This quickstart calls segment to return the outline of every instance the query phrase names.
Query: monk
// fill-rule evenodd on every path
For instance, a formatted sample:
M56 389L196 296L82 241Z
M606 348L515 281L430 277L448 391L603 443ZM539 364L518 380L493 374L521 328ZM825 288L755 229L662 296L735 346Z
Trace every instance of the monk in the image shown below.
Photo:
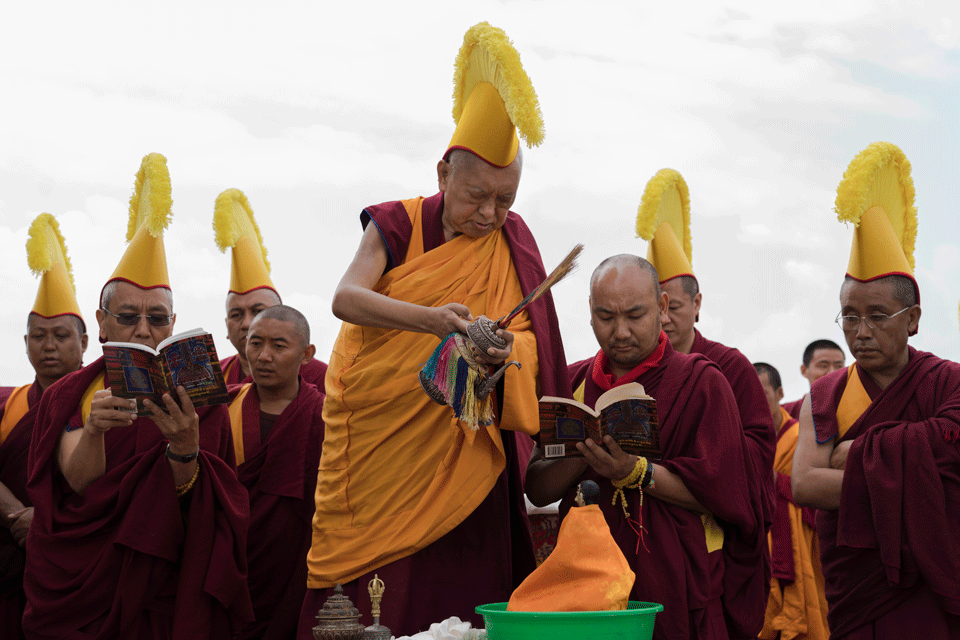
M832 637L845 639L915 637L929 640L960 637L960 548L955 541L955 532L960 530L960 480L956 471L960 468L960 365L910 347L907 339L917 331L922 310L914 278L898 274L859 280L847 275L840 290L841 311L837 319L855 362L849 368L829 374L814 383L801 409L799 436L793 464L792 488L796 504L818 508L817 526Z
M324 395L313 385L302 380L301 367L311 361L315 352L306 318L298 311L282 304L264 309L252 322L246 341L246 354L254 381L231 389L230 417L240 480L249 492L251 517L247 548L249 571L248 582L256 620L245 627L239 638L277 639L294 637L306 588L306 556L310 546L316 481L323 434L322 410Z
M46 318L32 312L28 315L27 332L24 338L28 358L35 372L35 382L15 389L0 405L0 526L0 555L3 569L0 573L0 625L12 638L21 637L20 627L26 602L23 587L24 548L34 511L26 492L28 451L41 396L46 388L64 376L80 369L88 338L83 321L78 316L65 314Z
M103 358L51 385L41 400L30 454L27 493L36 510L27 543L25 635L28 639L71 637L231 638L233 628L251 615L246 582L245 550L248 513L246 492L236 478L229 420L225 406L194 409L183 387L177 389L181 406L165 393L163 408L145 401L153 416L137 418L134 401L113 396L105 384ZM111 279L102 291L98 317L100 340L134 342L155 348L173 329L172 293L168 286L140 287L130 279Z
M591 324L601 348L596 356L569 366L574 396L591 406L605 390L636 381L657 401L662 459L653 461L624 453L608 435L602 444L588 440L577 445L583 459L545 460L536 448L527 473L527 494L533 503L540 506L562 498L561 514L570 508L577 484L586 478L596 481L602 490L599 503L613 535L637 576L629 599L662 603L665 610L656 616L654 638L729 638L722 603L727 556L735 558L765 534L760 511L751 500L748 482L751 466L745 455L745 441L733 392L716 364L704 357L676 352L660 326L669 301L659 287L659 276L651 264L635 255L619 255L602 262L592 275L590 294ZM615 482L626 480L645 465L645 475L625 487L626 504L614 503ZM750 594L727 594L732 605Z
M755 488L756 498L763 510L763 520L767 529L771 524L775 506L773 485L771 480L776 437L766 400L757 375L749 360L738 350L706 338L694 327L699 315L702 298L697 279L691 275L683 275L661 283L662 291L668 295L669 303L663 328L675 350L681 353L702 354L717 364L733 389L747 444L746 454L753 467L750 484ZM738 607L728 606L726 610L731 637L753 637L761 628L770 579L770 561L767 546L761 536L752 555L740 558L735 566L728 561L726 577L725 593L736 593L743 589L749 589L752 595L747 599L747 605Z
M770 364L759 362L754 364L767 398L774 424L778 431L778 440L774 466L777 495L777 505L773 524L769 533L773 574L764 625L759 637L763 640L799 638L825 640L829 637L826 615L827 611L815 526L815 510L799 507L793 502L790 484L792 464L798 433L798 423L780 404L784 395L779 371Z
M245 351L248 332L254 318L264 309L281 304L280 295L271 287L262 287L243 293L230 292L227 296L225 321L228 338L237 351L235 355L221 359L221 367L228 385L248 384L253 380L250 365ZM300 374L304 381L314 385L322 392L327 368L327 364L312 357L301 367Z
M549 295L537 302L501 335L508 345L479 357L495 367L510 357L524 363L521 371L511 368L497 397L498 424L465 433L449 407L435 405L420 388L416 374L443 336L464 330L474 316L501 317L546 276L534 239L520 217L510 211L520 181L521 155L503 169L493 166L465 150L454 150L437 164L440 192L435 196L368 207L361 215L365 230L358 253L342 279L333 300L333 313L345 321L331 360L331 381L324 410L326 435L317 488L317 502L308 586L298 637L305 639L328 588L340 580L362 613L370 610L365 586L376 572L388 587L381 620L396 636L411 634L453 615L481 624L473 609L480 604L503 601L535 566L521 493L513 430L538 431L537 384L543 394L562 393L566 372L557 366L562 354L555 311Z
M845 354L839 345L829 339L820 339L812 342L805 348L800 369L800 373L811 385L817 380L827 374L845 368ZM791 417L799 419L800 410L806 395L799 399L782 405Z

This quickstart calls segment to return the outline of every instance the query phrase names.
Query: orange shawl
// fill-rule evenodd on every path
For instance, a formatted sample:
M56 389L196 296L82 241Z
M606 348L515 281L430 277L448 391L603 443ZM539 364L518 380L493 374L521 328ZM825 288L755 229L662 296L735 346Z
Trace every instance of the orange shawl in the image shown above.
M795 570L795 577L792 583L772 578L764 625L759 635L760 640L774 639L789 640L793 638L806 638L810 640L827 640L829 633L826 617L827 611L816 533L810 526L803 522L802 509L791 502L785 502L788 512ZM779 438L774 458L774 472L791 476L793 458L799 434L799 424L781 407L783 425L793 422Z
M420 386L417 373L440 341L433 335L344 324L331 354L323 416L327 428L318 474L312 545L308 558L308 588L324 588L345 582L422 549L456 527L484 500L505 467L504 450L498 427L534 434L538 431L537 346L529 318L525 312L510 324L515 337L512 357L523 364L521 371L511 368L505 377L504 406L497 425L470 431L455 418L451 408L433 403ZM506 239L500 230L477 240L462 235L424 254L422 236L422 197L403 202L414 228L405 260L382 277L373 290L394 299L435 308L454 301L468 306L475 317L483 314L495 319L512 310L523 298Z

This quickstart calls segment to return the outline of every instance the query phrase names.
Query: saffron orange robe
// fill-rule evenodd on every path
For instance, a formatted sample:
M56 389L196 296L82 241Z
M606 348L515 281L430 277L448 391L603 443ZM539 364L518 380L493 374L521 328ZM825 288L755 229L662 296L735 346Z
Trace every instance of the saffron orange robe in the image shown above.
M324 396L315 386L301 380L298 395L277 418L265 440L262 436L260 406L256 385L250 384L231 388L230 416L238 467L238 477L249 493L251 518L247 549L249 571L248 580L255 620L244 627L239 639L281 640L294 637L306 588L306 555L310 545L316 475L323 437L322 407Z
M362 612L369 609L366 587L367 575L378 571L385 583L392 569L397 609L383 609L383 623L397 635L418 632L421 627L453 615L476 620L474 606L505 599L535 565L519 485L520 463L515 459L514 431L532 434L539 432L538 394L561 390L567 373L554 365L562 352L552 300L547 295L514 320L509 329L515 337L511 359L522 362L522 370L509 369L497 394L497 423L472 432L456 419L451 408L433 403L419 385L418 373L440 341L437 336L344 324L330 358L324 416L326 432L317 483L313 543L308 559L308 588L318 590L363 577L357 602ZM511 211L502 228L479 240L463 236L442 242L442 194L367 208L361 220L376 224L390 256L390 264L374 290L395 299L433 307L455 302L467 305L475 317L482 314L495 319L507 313L546 276L534 242L522 220ZM307 637L309 623L322 602L315 591L305 601L298 637Z
M798 507L792 500L791 479L792 463L799 432L797 420L792 418L785 408L781 407L782 422L779 433L774 465L776 475L777 505L773 525L769 534L773 568L773 574L763 629L759 636L761 640L789 640L794 639L827 640L829 633L827 622L827 605L824 595L824 587L814 520L815 510Z
M818 379L811 388L811 404L817 442L852 440L843 477L839 510L817 510L817 526L832 637L857 640L912 637L930 640L960 637L960 544L956 543L960 524L960 365L909 347L909 361L898 377L882 390L857 363Z
M589 468L578 481L593 480L600 486L599 504L613 536L637 576L629 599L664 604L664 610L656 615L654 638L658 640L678 639L723 640L730 637L724 615L724 602L744 608L761 595L756 587L724 595L727 558L737 559L752 553L757 540L766 541L760 507L752 500L748 482L752 467L746 453L747 446L733 392L716 364L701 355L677 353L662 333L663 354L657 365L642 372L635 379L657 403L662 459L657 463L679 477L693 496L713 517L708 519L695 512L646 495L635 489L627 491L629 522L620 503L612 505L613 484ZM596 357L570 365L570 377L584 403L592 407L603 390L595 380L596 362L604 357L602 351ZM576 489L574 485L561 503L561 516L572 506ZM722 541L718 540L712 528L720 525ZM632 380L627 376L616 381L615 386ZM642 540L637 532L638 523L645 529Z
M224 374L224 378L227 385L239 385L253 382L251 375L244 376L238 356L235 354L219 360ZM300 375L303 381L315 385L320 392L324 392L324 382L327 369L327 364L314 358L300 367Z
M748 359L738 350L705 338L696 330L691 352L702 354L717 364L733 391L746 441L746 455L751 465L749 483L751 501L760 507L765 531L772 525L776 502L773 478L773 462L776 445L776 435L765 394L756 371ZM725 598L746 592L752 595L748 598L738 598L737 604L724 600L725 614L731 638L754 638L762 628L772 572L768 546L765 537L753 541L756 545L752 550L738 545L738 557L729 556L725 559L724 588Z
M0 480L20 502L29 507L31 503L26 493L27 473L27 457L35 419L42 392L38 383L13 389L0 408ZM26 558L25 551L14 539L9 529L0 526L0 629L4 629L4 637L13 639L22 638L21 623L26 602L23 586L23 572Z
M83 428L94 390L103 388L104 361L102 357L86 367L57 381L42 395L29 456L27 493L36 510L28 537L24 588L28 599L22 627L28 640L59 638L105 639L146 637L191 640L231 639L241 623L253 617L246 582L246 541L249 512L246 492L236 477L233 447L226 406L198 407L200 444L198 480L186 496L178 500L169 461L165 456L167 440L150 418L137 418L131 426L112 428L104 435L106 471L79 495L70 488L57 466L58 443L65 428Z

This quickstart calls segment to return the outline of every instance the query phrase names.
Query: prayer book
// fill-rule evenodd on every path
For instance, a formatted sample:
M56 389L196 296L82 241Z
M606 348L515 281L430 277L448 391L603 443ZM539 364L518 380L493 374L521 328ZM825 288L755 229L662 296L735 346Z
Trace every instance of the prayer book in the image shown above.
M540 444L546 459L570 457L582 457L575 444L589 438L603 447L603 436L611 435L624 452L657 460L661 459L659 426L655 399L647 395L639 383L631 383L610 389L597 399L596 410L572 399L545 396L539 400L540 433Z
M180 405L179 396L176 390L177 386L183 386L195 407L227 403L229 399L226 385L215 347L212 335L199 328L172 336L158 344L156 350L141 344L122 342L108 342L103 345L106 369L111 391L117 397L137 399L137 416L153 415L144 405L143 400L148 399L161 408L165 407L162 397L167 392Z

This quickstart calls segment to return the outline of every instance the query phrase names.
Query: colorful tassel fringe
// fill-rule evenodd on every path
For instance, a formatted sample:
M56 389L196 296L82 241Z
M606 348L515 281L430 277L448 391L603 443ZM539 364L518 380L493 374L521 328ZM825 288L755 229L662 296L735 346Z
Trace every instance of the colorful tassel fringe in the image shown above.
M451 333L437 347L420 373L421 384L431 397L452 407L456 416L470 429L475 431L481 427L493 424L493 412L490 397L479 399L477 392L488 379L485 369L471 354L467 339L462 334Z

